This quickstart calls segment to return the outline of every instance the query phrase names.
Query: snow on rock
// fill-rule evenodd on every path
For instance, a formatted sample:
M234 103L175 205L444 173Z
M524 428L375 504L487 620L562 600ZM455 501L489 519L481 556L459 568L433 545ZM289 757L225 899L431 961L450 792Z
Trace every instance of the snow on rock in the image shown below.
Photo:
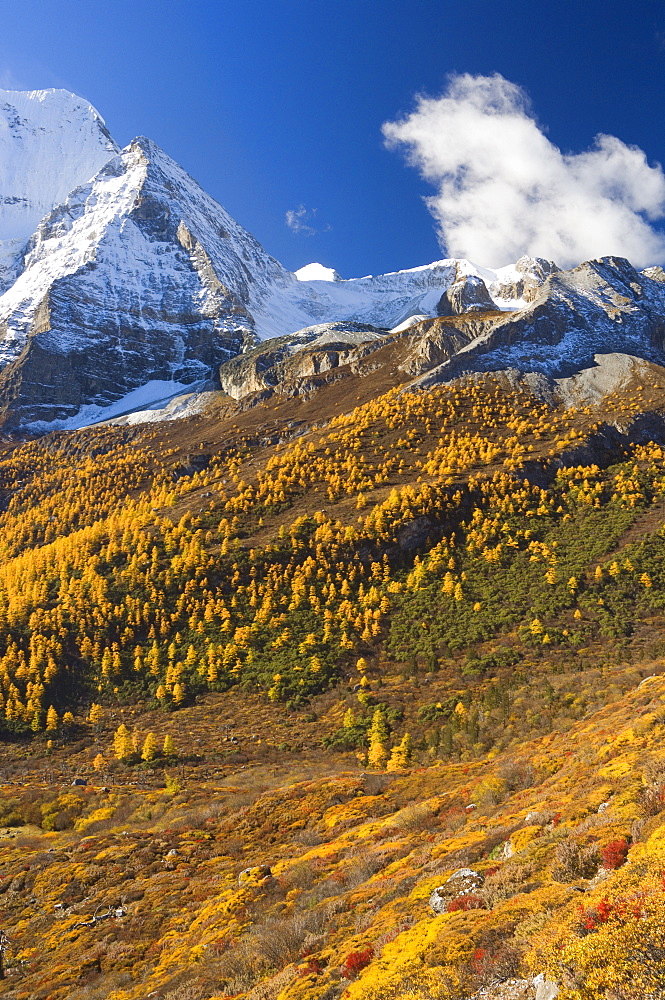
M0 362L6 367L0 378L1 397L20 424L33 426L75 418L82 405L107 406L150 380L190 383L214 377L219 365L254 341L254 320L247 306L267 288L297 282L171 159L149 140L140 138L107 162L91 181L75 189L64 202L43 219L28 246L22 273L0 299ZM14 361L20 366L20 379L16 377Z
M514 368L563 379L592 364L594 354L634 354L660 364L665 293L661 269L638 273L618 258L608 258L562 273L553 262L529 256L495 271L465 260L447 259L411 269L347 280L318 262L289 273L173 160L149 139L139 137L120 152L94 107L64 90L0 93L0 407L6 430L71 428L99 420L124 419L129 411L154 413L181 407L168 401L205 383L217 385L221 365L225 389L233 394L347 362L352 348L437 317L442 296L457 299L452 323L426 324L422 339L415 330L411 375L429 370L426 385L464 372ZM594 375L588 384L561 388L561 392L595 392ZM162 397L146 402L146 391Z
M56 205L64 201L71 190L91 178L118 149L98 112L86 101L64 90L19 91L0 90L0 288L3 274L9 275L17 257L43 216Z
M596 355L614 355L614 359L603 364L601 372L589 374L585 381L562 387L562 394L578 391L589 396L604 392L604 385L622 376L627 364L617 356L626 355L662 366L665 362L665 287L661 281L638 272L624 258L606 257L586 262L571 270L552 273L536 291L531 301L520 310L484 321L468 342L455 348L438 367L433 367L413 386L424 387L451 380L465 373L515 370L539 373L549 378L565 380L597 365ZM440 330L426 336L442 338Z
M119 416L112 417L102 422L112 425L127 425L132 426L145 423L155 423L183 419L204 412L210 404L225 396L220 390L205 390L196 391L174 396L161 406L157 401L151 408L134 410Z
M392 330L417 316L436 317L438 302L450 286L468 275L482 279L486 287L497 280L499 272L480 267L466 260L446 259L426 265L376 276L328 281L298 279L293 283L265 289L250 308L256 321L256 330L260 338L282 336L311 324L338 321L365 323ZM499 309L507 307L500 299L496 304Z
M385 331L418 318L435 316L443 292L466 275L488 286L501 275L465 261L445 260L418 268L348 280L320 264L310 264L293 274L285 269L174 161L150 140L140 137L119 152L99 116L88 103L61 90L4 95L5 141L0 146L0 175L4 180L4 234L22 245L18 257L4 247L5 284L0 284L0 405L12 417L5 427L71 426L85 407L108 408L145 383L169 381L186 385L217 377L219 366L261 341L340 321Z
M74 430L104 422L147 422L148 418L133 421L128 417L136 412L147 413L154 411L163 412L174 399L182 400L185 394L190 395L203 388L205 383L188 387L182 383L160 380L151 380L107 406L83 405L73 417L47 422L35 422L25 425L24 429L32 433L38 433L60 430ZM124 416L127 420L121 421Z

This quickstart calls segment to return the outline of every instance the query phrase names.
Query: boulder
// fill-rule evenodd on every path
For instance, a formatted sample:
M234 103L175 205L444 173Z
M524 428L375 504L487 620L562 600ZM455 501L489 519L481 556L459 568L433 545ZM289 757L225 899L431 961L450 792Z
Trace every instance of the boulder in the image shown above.
M429 899L429 905L431 910L438 915L446 912L450 902L457 897L475 893L484 885L484 875L468 868L462 868L453 873L442 886L437 887L432 893Z
M479 312L496 311L497 307L481 278L473 275L468 275L452 284L442 296L437 306L437 312L439 316L454 316L472 312Z
M536 995L535 1000L555 1000L559 992L558 986L552 982L545 980L543 973L533 978L533 983L536 988Z

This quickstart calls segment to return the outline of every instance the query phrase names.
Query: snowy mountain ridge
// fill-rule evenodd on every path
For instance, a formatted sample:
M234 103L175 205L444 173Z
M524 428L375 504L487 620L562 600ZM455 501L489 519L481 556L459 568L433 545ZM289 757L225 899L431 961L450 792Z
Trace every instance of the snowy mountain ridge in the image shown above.
M554 280L560 271L552 262L529 257L492 271L465 260L445 259L407 270L346 280L322 264L309 264L292 274L276 260L153 141L140 136L120 151L94 107L67 91L0 92L0 411L6 430L38 431L74 427L128 410L140 400L146 406L198 387L220 386L219 368L249 351L258 366L251 377L259 387L267 357L277 378L298 368L286 360L306 347L315 367L343 363L362 342L415 331L423 358L438 359L440 378L465 363L482 367L539 353L554 300L558 311L556 342L575 351L580 329L587 357L596 340L589 327L618 319L639 338L640 322L657 327L664 287L660 280L634 278L636 323L629 323L621 304L627 277L618 265L603 273L603 290L588 277L574 287ZM246 366L236 366L220 382L240 394L246 381ZM626 345L613 327L610 335L616 352ZM426 328L429 320L439 323L433 340ZM318 349L327 351L326 359L313 358ZM471 317L461 328L455 317ZM549 353L561 357L561 345Z

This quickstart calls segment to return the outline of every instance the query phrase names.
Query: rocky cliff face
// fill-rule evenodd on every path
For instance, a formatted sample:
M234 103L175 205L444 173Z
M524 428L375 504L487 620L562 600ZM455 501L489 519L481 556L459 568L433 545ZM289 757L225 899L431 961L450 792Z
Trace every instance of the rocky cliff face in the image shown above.
M570 400L594 397L610 392L641 364L665 366L665 275L659 267L639 273L624 258L604 258L565 272L552 269L533 293L532 301L511 312L499 311L485 288L479 292L476 278L458 278L445 295L451 315L423 320L403 329L384 332L337 324L329 328L317 327L280 340L271 340L221 367L221 383L226 392L238 399L273 391L291 395L310 394L316 385L311 376L336 367L340 378L389 364L395 368L395 379L415 388L446 382L468 373L511 371L511 377L528 374L540 379L542 390Z
M595 354L623 353L661 365L665 364L665 286L662 281L646 272L638 272L623 258L608 257L585 263L569 271L550 274L527 306L514 312L490 316L481 321L475 336L458 351L430 370L422 381L422 385L449 380L467 371L496 371L511 368L524 372L538 372L551 378L565 378L591 366ZM422 341L445 351L452 335L450 323L442 320L422 324Z
M388 332L366 324L337 322L312 326L287 337L271 339L225 363L220 370L220 385L226 393L236 399L288 384L297 385L298 380L349 364L357 357L359 345L371 348L385 343Z
M91 182L76 189L67 200L44 218L28 246L23 273L0 300L0 398L8 416L7 425L39 430L48 423L71 420L83 405L107 405L151 380L189 384L208 379L223 361L243 350L253 339L253 320L248 311L250 273L259 279L286 280L287 274L244 232L241 241L233 240L234 221L155 145L141 138L107 163Z

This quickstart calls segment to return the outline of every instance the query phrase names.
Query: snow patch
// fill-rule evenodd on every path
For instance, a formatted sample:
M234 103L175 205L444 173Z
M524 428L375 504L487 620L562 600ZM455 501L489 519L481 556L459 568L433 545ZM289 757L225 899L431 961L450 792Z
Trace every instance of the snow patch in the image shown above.
M187 386L183 383L160 380L152 380L131 391L113 403L106 406L98 406L90 404L81 407L76 415L69 418L49 422L37 421L25 425L25 430L32 433L46 433L58 430L76 430L96 424L111 421L138 411L164 410L166 403L186 394L188 398L204 387L205 383Z
M414 314L390 330L391 333L398 333L408 329L417 324L430 318L432 318L426 314L422 313L423 314Z
M134 425L182 419L193 416L204 411L209 404L215 400L229 398L219 390L191 392L173 397L165 406L134 411L128 414L112 418L104 422L113 425Z

